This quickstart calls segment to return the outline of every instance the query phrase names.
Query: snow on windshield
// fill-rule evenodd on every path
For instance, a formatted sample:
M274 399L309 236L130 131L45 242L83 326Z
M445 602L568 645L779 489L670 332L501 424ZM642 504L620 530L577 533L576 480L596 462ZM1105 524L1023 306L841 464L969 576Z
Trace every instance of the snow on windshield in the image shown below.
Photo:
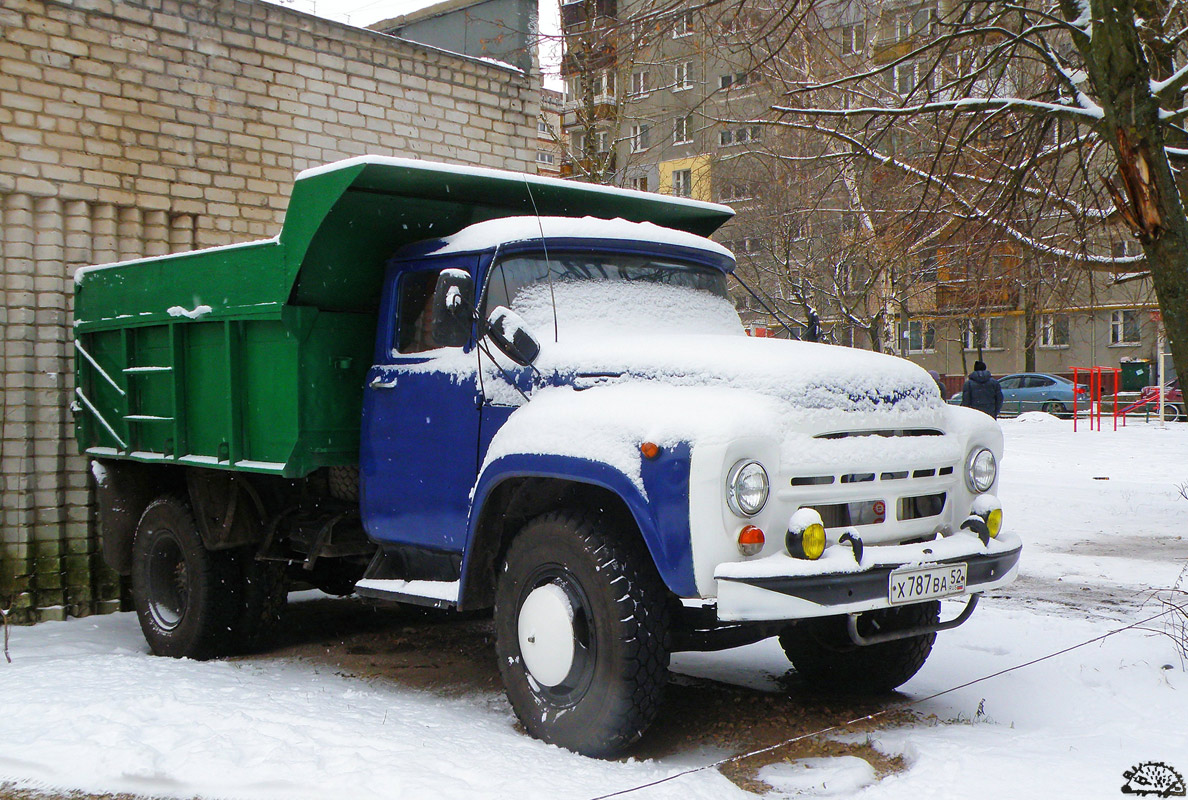
M742 325L732 303L726 298L700 289L641 281L597 280L571 280L552 283L552 287L546 282L528 284L516 293L511 305L539 335L552 330L555 297L558 333L562 339L596 332L666 334L695 333L743 334Z

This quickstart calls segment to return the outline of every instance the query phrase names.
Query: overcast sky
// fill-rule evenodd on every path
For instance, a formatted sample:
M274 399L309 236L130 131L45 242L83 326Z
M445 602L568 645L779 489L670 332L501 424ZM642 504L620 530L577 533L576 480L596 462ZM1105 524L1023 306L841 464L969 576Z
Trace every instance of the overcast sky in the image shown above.
M376 22L405 14L434 4L439 0L270 0L304 12L361 27L365 27ZM541 31L547 36L555 36L559 30L559 0L540 0ZM542 53L541 57L546 83L550 88L561 89L561 83L557 73L560 59L560 52L554 54Z

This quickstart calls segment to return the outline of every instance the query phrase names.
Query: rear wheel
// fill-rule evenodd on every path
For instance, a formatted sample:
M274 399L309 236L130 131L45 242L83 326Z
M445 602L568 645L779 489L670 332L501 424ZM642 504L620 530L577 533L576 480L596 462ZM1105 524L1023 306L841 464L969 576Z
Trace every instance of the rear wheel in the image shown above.
M936 637L935 633L866 646L854 645L848 634L846 616L837 616L805 620L785 630L779 637L780 644L798 673L814 688L857 694L878 694L894 690L914 676L927 660ZM939 618L939 602L928 602L865 613L859 618L858 631L864 636L936 623Z
M496 592L495 619L499 665L514 712L528 731L536 737L589 756L605 757L620 752L640 738L655 716L667 678L670 618L667 593L643 547L603 516L579 511L551 512L528 522L508 549Z
M1169 421L1175 421L1181 419L1181 409L1177 404L1165 403L1164 408L1164 418ZM1158 414L1158 406L1156 402L1155 411L1156 417Z
M1056 416L1062 416L1067 414L1067 408L1063 403L1057 402L1046 402L1041 408L1042 411Z
M153 653L164 656L204 659L223 654L230 648L240 593L240 580L233 556L226 552L212 552L205 549L188 503L179 497L166 496L153 501L142 514L134 536L132 552L132 591L137 614L145 637Z

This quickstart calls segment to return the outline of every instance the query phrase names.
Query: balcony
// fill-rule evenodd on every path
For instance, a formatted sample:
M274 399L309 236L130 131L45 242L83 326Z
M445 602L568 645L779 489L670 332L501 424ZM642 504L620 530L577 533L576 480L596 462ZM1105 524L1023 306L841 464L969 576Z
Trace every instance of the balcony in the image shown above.
M562 30L585 23L592 18L600 18L615 19L617 15L617 0L578 0L578 2L565 3L561 7Z
M966 312L972 310L1003 309L1015 308L1018 303L1018 287L1006 280L977 281L964 279L942 281L935 286L936 310L940 312Z

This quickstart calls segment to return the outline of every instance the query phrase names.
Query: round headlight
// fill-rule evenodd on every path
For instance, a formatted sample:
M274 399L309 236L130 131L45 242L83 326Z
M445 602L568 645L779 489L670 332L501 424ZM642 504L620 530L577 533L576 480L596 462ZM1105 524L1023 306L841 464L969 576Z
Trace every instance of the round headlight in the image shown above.
M755 516L764 506L769 496L769 483L767 473L758 461L740 461L731 469L727 479L726 490L728 504L732 511L741 516Z
M997 475L997 467L995 457L991 451L983 448L971 451L966 464L966 481L969 488L976 492L986 492L992 487Z

